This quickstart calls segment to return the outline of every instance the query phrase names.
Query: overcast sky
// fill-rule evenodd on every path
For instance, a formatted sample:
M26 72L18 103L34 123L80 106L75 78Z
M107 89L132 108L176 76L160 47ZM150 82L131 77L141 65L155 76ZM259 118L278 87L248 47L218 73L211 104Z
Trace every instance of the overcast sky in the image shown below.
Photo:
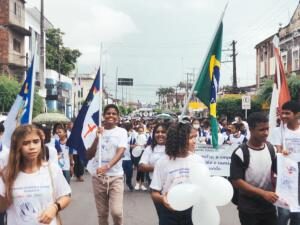
M115 96L116 71L118 67L118 77L134 78L134 86L123 91L124 98L126 94L129 100L137 100L148 103L158 101L155 93L159 87L166 87L175 86L181 81L186 81L186 73L193 72L198 73L203 59L227 0L92 0L45 0L45 15L54 26L65 32L64 41L65 46L78 49L82 52L78 65L80 73L94 73L99 64L100 58L100 43L103 42L103 69L106 74L105 81L105 86L111 94ZM223 49L228 49L233 39L237 41L236 49L238 53L237 64L238 86L255 84L255 45L278 31L279 24L287 25L299 1L295 0L231 0L224 18ZM232 84L232 63L222 63L220 86ZM36 6L40 9L40 0L27 0L27 6ZM223 52L222 60L230 60L228 52ZM118 97L121 98L121 88L118 87Z

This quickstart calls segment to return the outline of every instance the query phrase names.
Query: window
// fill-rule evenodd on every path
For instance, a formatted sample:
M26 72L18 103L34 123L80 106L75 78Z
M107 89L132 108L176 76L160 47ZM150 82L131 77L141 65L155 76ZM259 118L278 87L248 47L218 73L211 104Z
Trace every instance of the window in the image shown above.
M22 5L21 5L16 2L14 2L13 11L14 14L19 18L21 18L22 12Z
M268 45L270 46L270 58L274 57L274 46L272 44Z
M283 52L281 53L282 59L282 60L285 71L287 71L287 52Z
M293 50L292 59L292 70L294 71L299 70L299 50L297 49L295 50Z
M17 4L18 3L14 2L14 14L17 15Z
M13 39L13 50L19 53L21 53L21 42L15 39Z
M264 59L264 52L263 48L260 48L260 61L262 62Z
M33 40L32 36L33 30L32 32L32 27L29 27L29 30L31 34L29 37L29 50L31 54L33 50L32 47Z

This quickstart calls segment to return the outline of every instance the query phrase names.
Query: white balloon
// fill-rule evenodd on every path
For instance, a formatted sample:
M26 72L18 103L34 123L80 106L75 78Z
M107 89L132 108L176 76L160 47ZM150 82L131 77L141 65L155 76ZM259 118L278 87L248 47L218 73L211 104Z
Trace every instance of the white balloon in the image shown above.
M189 173L191 183L199 185L200 187L204 187L207 183L208 180L210 176L210 173L208 168L205 164L199 163L193 163L190 168L190 175Z
M196 185L187 183L183 183L185 184L179 184L171 188L169 192L168 193L167 198L168 202L173 209L178 211L182 211L187 209L191 207L198 202L201 198L201 192L202 194L201 188Z
M219 225L220 223L220 216L218 211L216 207L205 199L202 199L199 203L193 206L192 213L192 217L193 225Z
M233 196L233 188L231 183L226 179L222 177L215 176L210 178L208 184L206 194L206 199L211 203L216 206L223 206L229 203L231 200Z

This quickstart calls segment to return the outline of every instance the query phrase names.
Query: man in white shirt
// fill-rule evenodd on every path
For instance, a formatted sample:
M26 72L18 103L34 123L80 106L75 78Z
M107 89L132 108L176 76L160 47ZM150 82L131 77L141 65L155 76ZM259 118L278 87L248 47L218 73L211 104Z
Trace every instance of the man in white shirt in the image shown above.
M273 136L271 140L272 144L276 146L277 150L285 155L300 154L300 152L294 152L297 150L292 147L296 145L294 143L300 143L300 128L298 120L300 113L300 104L294 101L290 101L283 104L281 112L281 119L283 124L275 130ZM290 219L290 225L295 225L300 224L300 213L292 213L287 209L282 208L278 208L278 225L287 225Z

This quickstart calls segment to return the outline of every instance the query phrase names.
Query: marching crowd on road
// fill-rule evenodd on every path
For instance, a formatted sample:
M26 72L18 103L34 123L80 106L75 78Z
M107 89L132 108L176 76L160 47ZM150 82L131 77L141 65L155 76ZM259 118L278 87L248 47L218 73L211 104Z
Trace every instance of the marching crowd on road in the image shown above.
M122 120L117 105L110 104L105 106L103 112L102 127L98 128L96 137L85 153L85 161L80 156L78 150L68 147L67 142L69 136L72 131L72 123L66 124L55 124L52 129L39 125L22 125L16 128L11 138L11 143L9 149L0 143L0 225L7 223L8 225L61 224L59 212L68 206L71 201L71 190L70 183L71 179L80 182L84 182L83 176L86 166L86 160L90 160L89 171L92 171L92 184L98 217L99 225L109 225L108 216L112 216L114 225L126 225L126 218L123 218L123 204L124 186L127 185L129 191L150 191L160 225L192 225L192 208L182 211L173 210L168 202L167 195L171 188L178 184L190 182L189 177L190 165L195 162L205 164L204 158L194 152L198 144L212 145L212 137L209 119L183 117L178 121L169 119L165 120L134 121ZM219 119L219 128L218 139L219 145L226 144L240 146L232 153L229 179L235 189L232 201L237 205L241 225L300 225L300 212L291 212L288 208L277 207L273 204L280 198L275 192L275 183L277 168L276 154L290 155L294 150L288 142L300 143L300 129L299 124L300 106L299 102L289 101L282 106L278 127L273 130L269 137L268 117L264 113L260 112L250 114L246 123L240 116L236 116L233 121L228 121L225 117ZM0 140L4 130L3 124L0 124Z

